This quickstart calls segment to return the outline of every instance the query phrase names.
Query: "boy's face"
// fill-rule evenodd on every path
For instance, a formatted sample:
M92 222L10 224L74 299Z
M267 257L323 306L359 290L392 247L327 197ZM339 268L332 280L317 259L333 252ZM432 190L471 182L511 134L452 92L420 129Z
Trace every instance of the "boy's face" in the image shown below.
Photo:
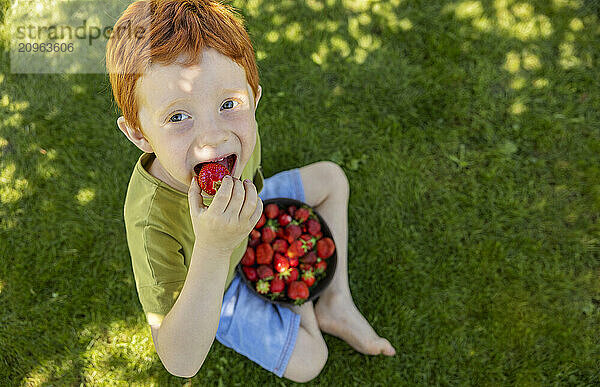
M123 116L119 118L118 125L128 138L144 152L155 153L156 157L153 167L161 180L178 190L187 193L197 165L233 154L237 157L231 175L239 178L253 152L256 141L257 125L255 119L255 109L261 94L260 86L255 106L252 90L247 82L244 69L229 58L209 47L202 51L201 59L197 65L185 67L177 63L166 66L152 63L149 70L137 81L136 96L139 103L139 117L145 136L126 127Z

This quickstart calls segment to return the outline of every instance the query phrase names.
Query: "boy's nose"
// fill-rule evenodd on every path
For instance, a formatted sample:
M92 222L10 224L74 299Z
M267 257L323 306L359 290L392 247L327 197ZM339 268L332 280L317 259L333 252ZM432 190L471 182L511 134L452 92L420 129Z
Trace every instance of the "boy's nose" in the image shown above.
M229 136L229 131L218 127L218 125L210 124L199 128L198 133L196 139L197 146L201 149L207 146L211 146L217 148L222 144L228 140Z

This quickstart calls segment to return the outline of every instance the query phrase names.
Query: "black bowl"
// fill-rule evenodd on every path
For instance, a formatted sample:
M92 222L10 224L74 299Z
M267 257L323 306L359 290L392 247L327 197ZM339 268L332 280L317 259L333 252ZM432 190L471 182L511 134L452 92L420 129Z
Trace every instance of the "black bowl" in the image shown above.
M317 217L321 225L322 238L328 237L333 240L336 247L332 256L326 259L327 265L325 272L325 276L315 284L309 288L309 297L304 302L316 300L322 292L332 281L337 265L337 244L334 239L329 228L323 218L310 206L304 202L289 198L275 198L263 200L263 212L268 204L274 203L285 208L293 205L299 208L303 206L310 208ZM248 280L243 272L241 263L238 263L236 270L237 270L245 284L250 288L253 293L267 301L275 304L286 305L295 305L294 301L290 299L285 294L285 299L281 300L273 300L267 296L257 292L253 282Z

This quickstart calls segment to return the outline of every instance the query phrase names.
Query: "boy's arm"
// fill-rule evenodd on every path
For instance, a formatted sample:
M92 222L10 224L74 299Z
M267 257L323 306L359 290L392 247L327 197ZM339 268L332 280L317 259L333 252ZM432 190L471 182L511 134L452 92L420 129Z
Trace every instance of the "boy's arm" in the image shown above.
M195 236L195 242L185 282L176 302L153 335L156 350L166 369L174 375L186 377L195 375L200 368L216 335L226 280L228 275L231 255L236 247L247 237L262 215L263 204L257 193L256 188L250 181L243 182L228 175L223 180L209 208L201 205L202 199L198 184L192 179L188 193L191 220Z
M179 297L159 326L152 326L152 337L156 351L167 371L174 375L182 377L192 377L198 372L216 336L227 275L229 271L229 257L233 251L213 250L196 244L193 251L187 276Z
M229 259L232 251L222 250L215 250L196 244L194 246L186 279L182 289L177 300L160 325L151 326L153 339L156 350L164 366L171 374L182 377L192 377L198 372L215 338L220 316L220 312L225 285L229 269Z

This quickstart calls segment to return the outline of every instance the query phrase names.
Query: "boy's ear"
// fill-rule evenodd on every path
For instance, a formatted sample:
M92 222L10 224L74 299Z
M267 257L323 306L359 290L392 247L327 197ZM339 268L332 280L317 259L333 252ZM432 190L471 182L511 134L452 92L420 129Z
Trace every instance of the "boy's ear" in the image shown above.
M137 131L131 128L127 125L125 120L123 116L120 116L117 120L117 124L119 128L131 142L135 144L138 148L144 152L148 153L152 153L154 152L150 144L140 131Z
M255 110L256 110L260 99L262 94L262 88L259 84L258 86L257 93L255 104Z

